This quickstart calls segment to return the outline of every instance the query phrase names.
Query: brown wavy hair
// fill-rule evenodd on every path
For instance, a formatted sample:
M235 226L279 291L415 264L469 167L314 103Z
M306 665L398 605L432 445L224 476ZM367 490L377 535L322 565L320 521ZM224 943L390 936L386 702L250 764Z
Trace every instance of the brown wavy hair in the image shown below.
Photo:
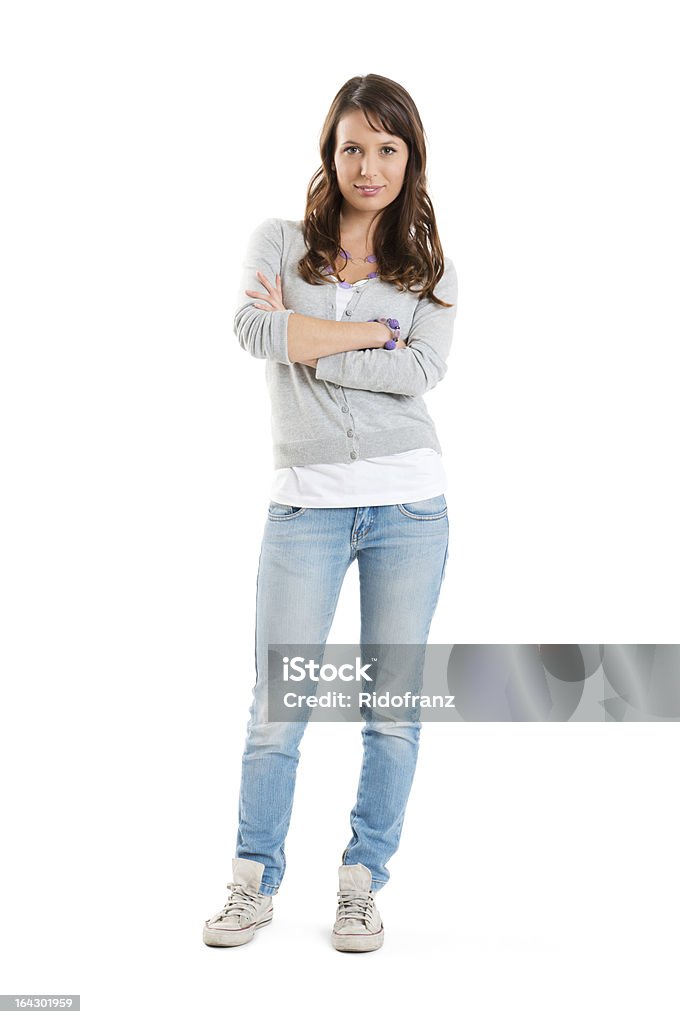
M340 89L333 100L320 135L321 166L312 177L308 187L303 227L304 240L308 251L298 264L299 274L310 284L327 283L322 267L333 266L342 253L340 242L340 215L343 199L333 168L337 123L351 109L362 110L372 129L396 135L407 143L409 152L402 188L397 198L380 212L374 235L373 250L377 258L381 280L395 284L399 291L419 289L419 298L429 298L440 306L452 306L434 295L434 288L444 273L444 255L437 228L433 207L426 189L426 156L425 133L416 105L406 90L397 82L376 74L352 77Z

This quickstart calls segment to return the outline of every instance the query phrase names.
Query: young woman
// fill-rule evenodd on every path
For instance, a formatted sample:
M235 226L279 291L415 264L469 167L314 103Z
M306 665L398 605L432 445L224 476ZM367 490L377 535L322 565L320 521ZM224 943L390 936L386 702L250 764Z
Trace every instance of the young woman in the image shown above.
M438 437L422 396L443 378L452 341L458 282L452 261L443 253L426 187L426 156L423 126L413 100L400 84L376 74L349 79L334 98L319 139L322 165L310 182L303 221L266 219L251 236L234 328L243 349L266 361L266 377L271 400L274 470L257 578L255 649L256 680L242 761L238 830L229 902L203 926L207 945L242 945L272 919L272 903L285 873L285 846L305 722L269 722L267 716L268 644L326 644L345 574L354 559L359 563L362 644L425 644L446 569L449 534L445 477ZM362 729L364 751L355 806L350 814L351 836L342 856L333 944L340 951L370 951L382 945L384 932L374 895L390 879L386 865L398 847L418 752L420 723L368 719Z

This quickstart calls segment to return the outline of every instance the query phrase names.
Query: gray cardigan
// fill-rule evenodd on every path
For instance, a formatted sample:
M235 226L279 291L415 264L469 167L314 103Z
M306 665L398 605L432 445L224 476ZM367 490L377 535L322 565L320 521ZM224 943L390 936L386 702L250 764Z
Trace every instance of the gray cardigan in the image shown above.
M445 256L445 272L433 291L439 298L455 304L449 309L378 279L354 291L342 319L364 322L384 316L398 318L407 348L390 350L381 348L340 352L318 358L316 368L289 361L287 342L287 323L291 312L328 320L336 320L336 282L310 285L297 273L297 261L306 253L301 222L269 217L257 226L250 238L240 284L233 327L242 348L254 357L267 360L265 374L270 396L274 468L329 462L348 462L427 446L442 454L438 438L422 396L445 376L457 307L457 275L451 259ZM255 275L259 269L273 285L280 272L285 310L256 309L256 299L245 294L246 289L265 293L264 286Z

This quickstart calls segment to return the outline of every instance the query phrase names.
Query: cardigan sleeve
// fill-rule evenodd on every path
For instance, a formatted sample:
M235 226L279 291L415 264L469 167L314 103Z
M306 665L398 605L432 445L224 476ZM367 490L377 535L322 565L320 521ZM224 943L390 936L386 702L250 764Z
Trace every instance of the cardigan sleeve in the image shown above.
M393 393L418 397L435 387L444 377L447 367L446 363L452 344L454 322L457 310L457 275L452 259L445 257L443 275L434 290L437 297L453 304L450 308L440 306L427 297L418 301L407 340L407 348L390 350L383 348L346 351L319 357L316 366L316 378L350 388ZM384 315L391 315L388 309Z
M243 265L237 299L239 304L234 316L234 331L242 348L255 358L268 359L292 366L287 345L288 319L293 310L269 310L256 308L255 303L261 300L246 295L246 290L267 293L264 285L255 273L260 270L273 285L277 275L282 272L283 230L280 220L276 218L268 218L258 225L249 238L245 260Z

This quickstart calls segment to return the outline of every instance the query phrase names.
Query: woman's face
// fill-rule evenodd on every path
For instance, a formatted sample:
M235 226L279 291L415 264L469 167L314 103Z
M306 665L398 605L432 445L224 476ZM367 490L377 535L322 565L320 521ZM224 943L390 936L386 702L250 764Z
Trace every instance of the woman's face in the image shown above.
M374 214L387 206L398 196L403 184L409 154L407 144L397 136L371 129L362 110L350 110L337 123L334 162L338 184L346 204L355 210ZM378 190L372 193L360 191L360 186L375 185Z

